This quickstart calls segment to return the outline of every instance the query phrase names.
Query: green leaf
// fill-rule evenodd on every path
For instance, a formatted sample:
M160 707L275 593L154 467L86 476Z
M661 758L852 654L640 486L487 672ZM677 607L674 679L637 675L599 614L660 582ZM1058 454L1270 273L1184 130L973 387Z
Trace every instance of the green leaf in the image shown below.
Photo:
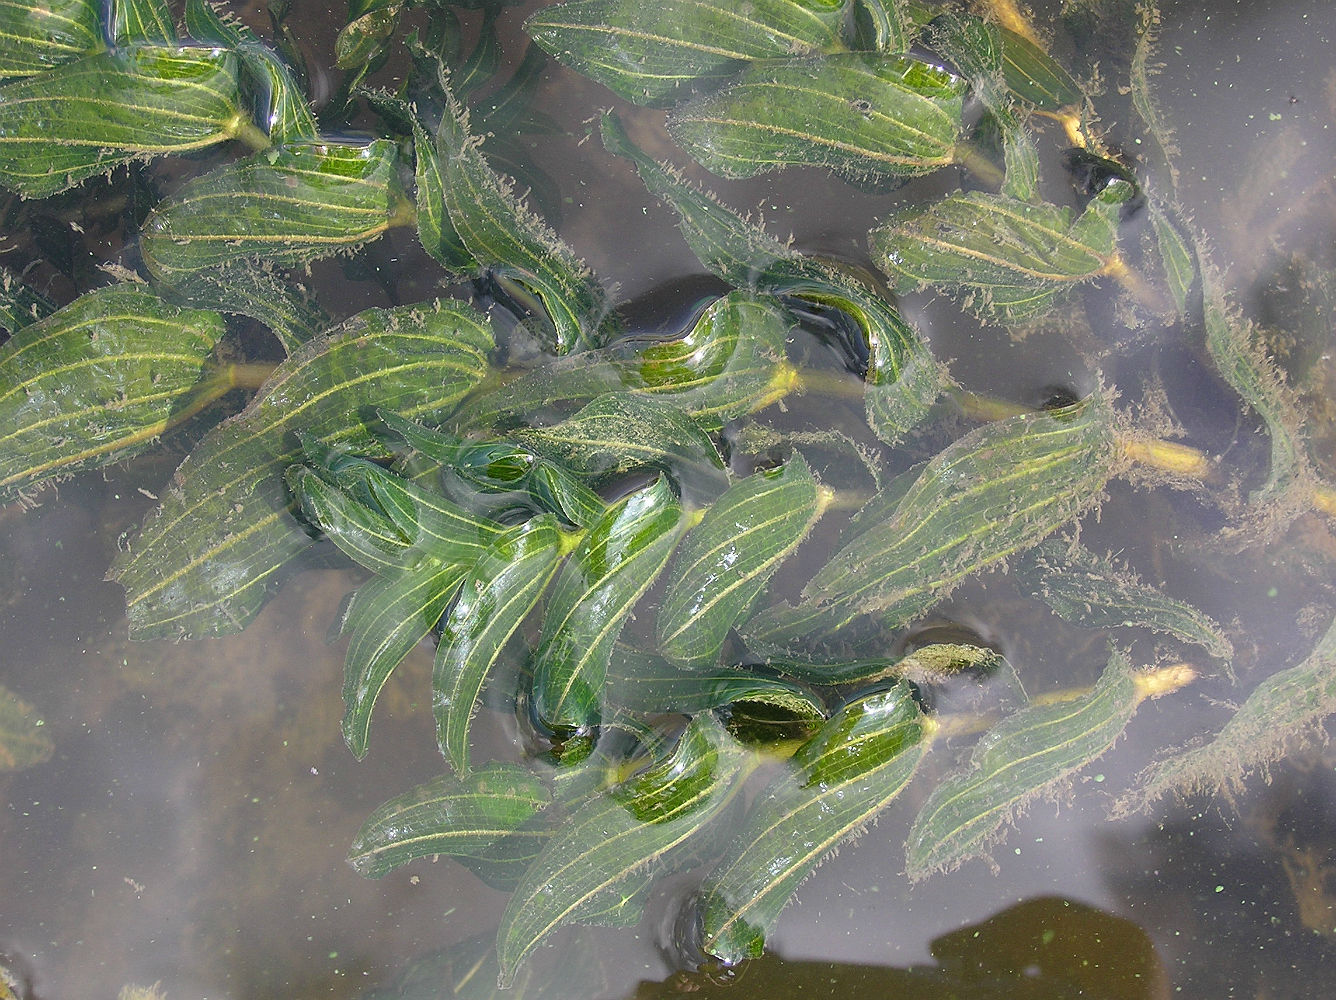
M668 108L693 87L707 87L725 81L751 60L780 59L843 48L838 37L844 12L841 4L806 4L792 0L759 0L743 5L730 0L670 0L649 4L633 0L577 0L539 9L524 25L531 37L551 55L633 103Z
M169 306L143 286L123 283L90 292L48 317L19 329L0 349L0 498L12 499L35 484L76 470L101 466L144 451L175 423L193 398L213 398L220 393L207 391L208 361L225 328L219 314Z
M677 553L669 583L657 613L656 626L660 648L667 659L695 670L714 664L731 628L788 556L809 533L833 495L819 486L801 455L795 454L783 468L760 472L735 483L707 509L701 523L690 531Z
M313 469L301 465L290 467L285 474L285 480L304 518L317 527L349 558L376 573L395 572L421 560L421 553L412 548L409 541L388 517L358 501L337 486L325 480Z
M727 422L764 407L789 393L797 378L785 355L786 340L797 321L775 296L738 291L718 299L708 307L686 336L642 344L628 338L617 345L636 351L622 361L627 385L647 394L661 395L677 408L689 414L697 425L710 429L722 428Z
M193 40L229 47L235 50L256 93L257 117L274 144L317 139L319 129L308 103L287 65L244 24L214 8L207 0L187 0L184 13L187 33Z
M249 317L267 326L289 356L330 324L329 318L306 289L282 275L267 261L244 260L231 262L209 269L178 274L171 285L158 285L160 293L181 304Z
M889 805L911 779L930 740L933 724L921 714L908 684L898 684L888 690L858 698L841 709L795 755L789 767L756 798L740 832L704 885L701 902L703 950L729 964L761 955L765 939L800 883L842 843L852 839Z
M485 374L493 335L483 316L463 304L439 302L430 306L364 311L280 364L261 392L242 413L210 432L179 467L160 511L148 519L128 550L117 558L110 575L127 589L127 611L134 637L218 635L238 630L261 608L280 568L312 541L290 513L281 473L300 456L299 431L323 442L375 449L375 439L364 422L372 406L383 406L409 416L438 417L450 411Z
M1304 440L1302 408L1261 344L1259 333L1251 322L1241 315L1226 296L1221 274L1202 254L1199 240L1197 254L1202 283L1206 349L1220 375L1265 422L1270 442L1270 463L1266 482L1251 494L1250 501L1256 506L1269 507L1271 517L1294 515L1303 509L1302 494L1311 488L1312 474Z
M989 648L964 644L932 643L900 656L856 660L806 661L768 660L766 666L786 677L821 687L840 685L865 685L888 679L907 679L922 685L939 683L964 671L990 672L1003 662L1001 655Z
M746 177L790 166L821 166L854 178L922 175L954 162L961 117L964 82L943 70L907 56L860 53L847 53L810 59L793 59L750 66L723 90L683 106L671 115L667 126L672 137L709 170L728 178Z
M1027 38L1002 26L997 26L1002 42L1002 73L1007 86L1015 97L1041 111L1055 112L1081 105L1085 99L1084 91L1065 69L1045 51Z
M413 123L415 162L415 193L419 239L425 251L441 265L452 272L467 273L476 269L477 263L468 251L451 223L447 212L444 174L436 145L414 116Z
M56 306L45 297L5 268L0 268L0 330L11 334L37 321L45 318L56 311Z
M1111 559L1101 557L1075 542L1053 537L1031 550L1019 561L1016 572L1019 583L1046 603L1064 620L1090 627L1139 626L1149 628L1201 646L1212 656L1225 661L1232 659L1234 649L1218 624L1196 607L1170 597L1126 570L1120 570Z
M393 670L436 625L467 572L458 564L428 559L406 570L377 576L357 590L347 605L342 622L342 632L351 634L345 665L343 692L345 712L342 724L344 739L355 758L361 759L368 752L370 719L375 702Z
M5 0L0 5L0 37L5 40L0 49L0 78L33 75L47 71L60 64L75 60L103 46L101 23L101 0Z
M48 732L42 728L45 724L33 707L4 686L0 684L0 773L21 770L44 762L50 759L54 751L54 744Z
M865 404L870 426L882 440L892 444L921 420L945 383L945 374L922 339L877 292L842 268L798 253L683 179L674 169L645 155L630 142L616 117L606 113L602 120L602 136L609 151L633 161L648 189L676 210L684 237L704 267L731 284L793 297L801 303L842 311L855 323L867 349L867 385ZM776 369L781 385L788 371Z
M956 193L930 207L903 210L869 233L873 258L891 277L894 291L902 293L927 284L940 285L962 298L965 306L985 321L1013 323L1043 315L1078 283L1101 275L1118 273L1123 266L1115 253L1119 206L1132 192L1131 184L1115 178L1073 222L1070 209L977 191Z
M380 54L387 40L393 35L403 8L402 2L383 5L351 21L340 31L335 42L335 67L341 70L355 70L364 66Z
M551 796L540 780L518 764L494 761L465 778L444 774L382 804L364 822L353 842L347 859L362 876L378 878L413 859L438 855L461 857L484 855L496 841L511 835L548 804Z
M445 203L451 225L478 266L528 289L542 301L550 326L547 348L558 355L602 345L614 334L618 324L606 291L564 242L520 202L507 183L492 170L480 151L477 140L469 134L466 112L450 97L437 137L438 154L443 172Z
M559 827L514 892L500 923L497 944L503 986L507 985L524 959L559 926L583 921L609 907L607 892L665 867L722 811L739 785L748 756L709 713L694 717L671 755L642 774L581 806Z
M1061 410L1016 416L976 429L941 452L928 463L890 516L851 537L807 585L798 608L776 607L746 625L744 635L761 649L810 646L858 618L873 615L884 628L900 628L946 596L957 583L1032 545L1095 505L1106 482L1123 464L1108 400L1098 395L1084 403Z
M727 481L722 459L708 435L666 399L624 392L601 395L568 419L548 427L528 428L512 432L512 438L533 451L561 462L577 473L595 479L607 479L633 471L647 468L663 470L679 482L717 491Z
M392 226L402 224L411 211L399 181L397 146L389 140L375 140L364 146L328 142L292 144L272 153L260 153L191 180L154 210L145 223L141 246L146 265L156 278L171 283L184 273L260 256L275 264L305 264L375 239Z
M534 655L534 708L538 718L551 728L583 733L600 722L604 680L613 645L637 601L659 575L686 526L682 510L663 477L610 506L602 519L590 528L559 573L546 608L539 647Z
M438 744L458 775L469 773L469 727L483 684L505 647L546 588L562 555L562 536L551 514L538 516L498 536L467 573L459 597L443 624L433 675L433 707L436 715Z
M903 53L908 51L918 30L918 26L915 22L915 13L904 0L855 0L854 9L855 43L851 47L857 49L867 49L888 53Z
M948 778L934 790L917 817L907 840L907 874L917 881L936 871L952 870L971 858L984 855L991 844L1000 838L999 829L1036 797L1057 791L1071 774L1098 758L1113 745L1148 692L1122 653L1114 650L1094 690L1070 700L1027 707L1003 720L979 738L967 767Z
M236 54L214 48L137 45L64 63L43 76L26 78L0 87L0 183L27 198L44 197L71 188L87 178L121 164L163 153L181 153L223 142L255 128L240 110Z
M114 45L118 47L142 43L173 45L178 39L170 9L164 0L111 0L109 5L112 12L110 32Z
M764 705L806 720L825 721L825 707L820 697L802 685L752 670L729 667L701 670L682 668L661 657L639 652L620 644L614 651L607 672L606 700L609 705L631 714L657 716L667 713L690 715L741 703Z
M1274 673L1256 687L1211 742L1178 752L1154 765L1143 774L1137 788L1114 808L1118 816L1142 810L1172 790L1181 793L1229 791L1240 789L1244 778L1308 743L1316 744L1324 740L1324 720L1336 710L1336 621L1332 622L1302 663Z
M1150 217L1162 268L1179 317L1186 315L1188 297L1196 279L1196 259L1187 239L1162 205L1152 197L1148 202Z

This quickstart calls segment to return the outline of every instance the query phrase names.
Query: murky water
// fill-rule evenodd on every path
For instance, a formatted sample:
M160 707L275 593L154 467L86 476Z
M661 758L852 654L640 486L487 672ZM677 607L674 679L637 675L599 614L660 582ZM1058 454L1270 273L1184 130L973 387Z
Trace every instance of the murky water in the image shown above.
M327 627L355 576L338 568L314 568L293 581L239 637L183 644L127 642L120 588L100 581L122 533L146 513L179 454L68 481L32 510L0 509L0 681L39 707L56 750L50 762L0 778L0 961L21 979L20 996L53 1000L115 996L122 985L159 983L169 999L450 995L441 968L462 979L469 952L407 972L426 956L488 934L506 901L451 861L412 864L376 882L359 878L343 860L354 832L375 804L440 772L428 702L431 650L418 648L396 674L377 707L375 749L359 764L338 738L343 647L326 642ZM1260 550L1201 552L1186 532L1214 530L1217 514L1189 494L1117 484L1082 538L1093 548L1113 550L1231 628L1241 686L1218 680L1143 706L1118 748L1074 783L1069 799L1033 805L992 858L911 887L903 879L905 832L932 783L921 780L879 823L806 881L771 941L774 955L723 981L674 971L675 916L690 883L665 885L640 929L569 934L539 960L577 963L576 997L870 997L877 996L1326 997L1336 954L1336 760L1322 747L1294 756L1237 796L1164 804L1157 815L1110 823L1106 789L1122 790L1155 753L1217 726L1256 679L1303 658L1332 607L1333 525L1308 515ZM1332 478L1333 316L1309 320L1314 275L1336 259L1336 67L1336 7L1279 3L1165 4L1158 96L1178 128L1183 206L1210 235L1245 311L1286 326L1276 346L1310 389L1316 458ZM953 308L923 297L904 304L965 388L1034 403L1051 387L1089 390L1098 370L1130 393L1159 382L1192 441L1251 474L1265 460L1257 429L1209 370L1190 331L1054 330L1022 340L960 320ZM602 89L553 66L545 100L569 135L536 140L564 195L559 229L599 274L663 319L691 308L699 265L631 171L581 139L589 115L612 100ZM992 574L931 614L929 625L968 629L1006 652L1035 690L1091 681L1104 661L1104 648L1021 598L1008 578ZM794 233L797 245L860 260L868 221L908 194L864 194L812 171L743 184L708 181L731 205L762 207L773 233ZM404 302L433 294L434 275L402 232L377 251L385 267L407 266L396 288ZM346 295L333 309L385 304L383 286L316 271ZM653 113L630 112L632 134L655 155L672 156ZM1111 140L1134 153L1117 95L1102 103ZM309 53L328 51L331 29L316 18L295 24ZM1108 46L1109 79L1124 55L1112 39L1062 43ZM811 403L828 420L841 404ZM505 15L517 26L533 3Z

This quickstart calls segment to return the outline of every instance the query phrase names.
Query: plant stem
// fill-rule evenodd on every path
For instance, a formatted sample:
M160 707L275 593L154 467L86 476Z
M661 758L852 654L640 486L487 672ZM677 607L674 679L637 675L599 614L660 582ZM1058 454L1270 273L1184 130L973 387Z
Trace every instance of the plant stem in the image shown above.
M993 190L1000 189L1005 175L1002 169L970 143L963 141L956 143L953 159L957 164L964 167L983 184Z
M242 143L253 151L259 151L271 148L272 144L269 136L262 130L247 116L238 114L229 125L229 130L234 139Z

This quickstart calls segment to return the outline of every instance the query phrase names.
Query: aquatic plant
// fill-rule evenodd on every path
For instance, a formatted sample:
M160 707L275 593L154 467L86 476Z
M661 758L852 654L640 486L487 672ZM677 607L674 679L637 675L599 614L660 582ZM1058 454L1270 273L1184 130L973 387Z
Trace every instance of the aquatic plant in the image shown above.
M157 200L139 228L140 265L58 307L8 273L0 297L9 339L0 349L0 499L21 503L61 476L133 457L185 425L198 435L152 514L126 542L109 575L123 585L133 638L195 638L241 630L321 537L365 575L337 617L347 643L343 735L355 757L368 753L374 704L394 669L424 639L436 641L431 700L445 773L377 807L352 842L351 864L374 878L422 856L449 855L512 896L495 939L498 977L512 983L535 948L567 923L634 924L664 874L698 871L697 947L727 964L759 955L784 906L814 867L893 805L947 730L984 729L965 764L926 794L906 843L908 877L919 879L989 853L1014 815L1108 751L1143 701L1176 691L1208 669L1231 678L1232 643L1218 622L1082 544L1077 530L1116 476L1196 491L1228 520L1228 546L1262 545L1307 511L1336 514L1336 496L1309 460L1301 403L1269 358L1163 175L1104 149L1090 96L1004 3L982 15L897 0L661 0L574 0L537 11L526 24L539 47L632 103L668 109L667 133L705 168L729 178L809 165L877 189L948 169L968 171L960 191L898 205L868 233L875 274L783 242L635 145L615 113L597 117L597 134L678 217L682 236L720 289L672 336L630 329L615 298L497 168L512 162L542 196L542 173L519 163L513 136L551 127L527 102L542 57L532 48L515 77L469 108L492 74L500 3L481 3L481 40L464 56L448 5L427 4L427 28L406 41L412 69L396 93L365 86L394 48L407 3L353 2L335 57L345 76L328 121L365 102L380 134L352 141L308 105L295 64L203 0L186 0L183 41L164 2L66 0L4 7L0 95L0 184L28 199L47 198L152 157L245 147ZM1271 445L1265 482L1241 497L1215 460L1120 400L1113 384L1039 410L966 394L896 303L919 288L939 289L983 323L1017 327L1083 311L1086 295L1112 285L1133 322L1173 322L1197 333L1222 378L1263 424ZM1127 649L1058 694L1026 696L1024 667L979 644L904 645L905 633L965 581L1011 565L1026 591L1081 628L1156 630L1176 655L1139 668ZM1333 710L1333 625L1304 662L1261 683L1210 745L1167 755L1117 806L1130 811L1167 791L1232 783L1281 755L1294 728L1312 727ZM424 252L472 295L362 311L334 323L303 285L302 267L368 247L393 228L413 228ZM1149 81L1154 12L1127 27L1137 42L1126 79L1149 144L1172 161ZM514 759L475 761L471 738L485 694L521 719L531 745ZM795 426L778 404L853 390L862 424ZM939 715L934 690L993 676L1008 697L970 717ZM1038 121L1056 122L1082 171L1045 178ZM235 316L263 325L284 357L270 363L244 353ZM203 431L199 421L234 389L252 393L243 410ZM803 543L853 507L827 556ZM837 355L849 379L806 361L815 344ZM1151 239L1129 246L1123 232L1130 217L1149 217ZM943 435L962 416L980 424L946 442ZM0 733L0 761L27 738Z

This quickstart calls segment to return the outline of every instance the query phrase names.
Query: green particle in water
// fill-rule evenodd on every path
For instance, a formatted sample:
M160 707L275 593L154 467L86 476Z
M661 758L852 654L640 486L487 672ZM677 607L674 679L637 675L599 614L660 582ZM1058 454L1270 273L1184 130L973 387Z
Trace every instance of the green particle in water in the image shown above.
M1278 587L1273 586L1268 589L1267 594L1268 598L1274 598L1278 596L1279 592Z

